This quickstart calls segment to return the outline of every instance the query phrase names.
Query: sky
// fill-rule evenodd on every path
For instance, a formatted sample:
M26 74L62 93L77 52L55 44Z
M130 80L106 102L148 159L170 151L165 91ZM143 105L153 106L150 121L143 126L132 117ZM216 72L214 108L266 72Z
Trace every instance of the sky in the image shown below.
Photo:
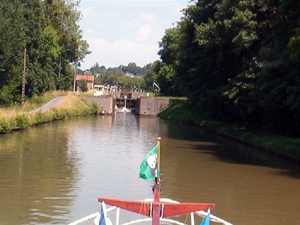
M182 16L181 10L188 5L189 0L82 0L78 9L82 15L82 19L78 22L82 31L83 39L87 41L89 45L89 50L93 52L86 56L80 67L83 70L89 69L98 62L99 66L112 67L117 67L120 65L127 65L132 62L141 67L160 59L158 53L159 49L159 43L164 35L165 30L175 26Z

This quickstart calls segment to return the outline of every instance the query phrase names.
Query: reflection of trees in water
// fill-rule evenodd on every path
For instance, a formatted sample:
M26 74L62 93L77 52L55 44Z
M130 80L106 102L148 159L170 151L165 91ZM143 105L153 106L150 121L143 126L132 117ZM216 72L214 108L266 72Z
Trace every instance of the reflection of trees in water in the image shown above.
M289 209L296 209L300 195L289 190L299 190L298 180L282 175L293 170L288 167L283 167L284 163L261 155L260 152L237 143L203 131L198 127L176 124L153 117L136 117L129 113L117 113L113 117L99 116L61 121L1 136L0 153L0 224L47 224L52 223L63 224L81 216L93 212L98 205L97 201L93 202L94 196L121 197L138 199L152 193L151 188L152 184L138 179L138 171L141 161L147 152L155 145L157 136L161 136L161 167L163 192L161 197L170 197L180 201L187 201L216 202L216 208L213 212L231 221L237 220L236 224L245 222L239 220L255 219L258 224L267 217L270 221L281 221L277 218L283 218L290 223L290 217L298 220L297 215L280 203L281 199L291 199ZM233 212L257 212L259 215L243 217L236 216ZM269 203L276 205L276 209L263 205L264 214L257 210L256 205ZM261 202L263 198L271 201ZM284 217L288 212L289 216Z
M30 223L34 222L41 223L46 223L53 222L53 216L61 216L68 212L69 207L72 203L70 197L72 189L72 184L76 182L77 176L73 173L76 173L76 158L69 158L67 144L69 131L65 128L60 130L57 122L18 132L13 132L8 136L0 137L2 139L0 149L0 168L1 180L0 191L1 195L0 208L1 214L6 216L1 216L1 223L8 219L7 224L20 224L20 221Z
M204 130L197 126L185 125L173 123L170 122L168 126L168 136L177 139L182 140L195 141L195 143L188 146L195 149L196 149L207 154L211 154L218 158L219 160L231 163L254 165L261 166L265 166L274 168L283 169L281 174L288 175L294 177L300 177L300 167L294 163L288 161L264 151L259 149L244 145L240 143L221 136L210 133ZM210 145L206 143L210 141L213 143L217 143L217 145ZM185 132L181 132L183 128Z

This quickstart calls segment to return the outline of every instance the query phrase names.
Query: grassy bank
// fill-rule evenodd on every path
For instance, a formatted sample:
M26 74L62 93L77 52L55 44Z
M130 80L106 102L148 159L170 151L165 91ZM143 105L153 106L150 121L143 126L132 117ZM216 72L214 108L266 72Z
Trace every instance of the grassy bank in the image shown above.
M21 129L25 129L31 126L58 120L80 116L94 115L98 113L98 108L97 104L88 104L82 99L76 95L66 92L50 92L42 96L36 97L26 102L24 106L17 105L9 107L4 108L0 108L0 133L5 133L9 132L13 130ZM39 108L51 100L60 96L65 96L65 98L58 104L49 110L45 112L41 112L31 113L32 110Z
M202 113L196 110L188 104L186 100L173 100L171 105L159 113L158 117L169 120L197 125L207 130L224 136L260 149L269 152L296 162L300 163L300 138L295 138L280 136L265 132L256 130L251 130L244 127L240 125L233 124L229 124L211 119L209 116Z

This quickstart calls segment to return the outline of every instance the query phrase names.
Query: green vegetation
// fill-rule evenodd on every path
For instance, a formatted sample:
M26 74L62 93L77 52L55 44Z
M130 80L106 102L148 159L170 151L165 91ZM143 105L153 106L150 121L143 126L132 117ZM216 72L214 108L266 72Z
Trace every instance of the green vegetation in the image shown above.
M173 101L181 104L173 105L160 115L167 113L166 117L200 125L203 127L266 149L276 150L280 154L298 156L298 152L294 150L298 140L292 137L300 137L300 6L296 0L286 1L253 0L223 1L199 0L190 2L187 8L183 9L183 15L174 27L167 29L159 44L159 53L160 59L141 68L134 63L114 68L106 68L97 64L88 71L81 71L95 76L95 84L120 85L124 89L130 89L135 86L146 91L153 91L153 82L157 83L161 90L155 96L186 96L188 100ZM33 124L72 116L89 114L95 111L95 106L83 106L78 113L76 110L56 109L47 114L36 114L33 118L22 114L17 104L22 102L23 60L26 55L26 75L24 111L30 111L45 100L43 94L55 90L72 90L75 69L89 52L87 42L83 40L78 24L80 13L76 8L79 1L5 0L0 3L0 84L0 105L6 108L0 109L0 121L1 133L16 128L23 129ZM285 136L289 136L289 144L285 144ZM176 116L171 110L177 110ZM86 87L84 82L81 86Z
M81 14L77 11L78 1L71 1L14 0L2 0L0 6L0 100L0 105L6 106L17 103L21 103L22 99L22 90L23 74L26 78L25 89L25 100L31 99L34 96L39 96L49 91L58 90L71 90L74 78L74 69L86 55L90 53L87 42L82 37L78 24Z
M187 96L191 104L220 120L221 119L231 123L241 123L248 127L269 131L278 134L299 137L300 133L300 26L299 18L300 6L297 1L271 1L265 0L233 1L227 0L219 1L204 0L200 1L192 1L187 8L182 11L184 15L175 27L167 29L164 36L159 44L161 62L153 67L156 74L156 81L161 88L162 94L166 95Z
M104 66L99 66L99 64L97 63L93 66L90 69L91 74L102 74L107 75L114 74L120 72L124 73L125 74L129 74L133 76L144 76L150 65L151 68L151 64L146 65L142 67L136 65L136 63L132 62L126 66L124 65L120 65L116 67L111 67L107 68L103 65Z
M144 66L143 68L138 66L134 63L130 63L126 66L120 65L119 67L109 68L108 69L104 66L99 66L97 62L96 65L90 68L90 72L95 76L94 84L110 85L111 86L117 85L123 89L131 89L135 87L140 90L140 89L145 90L152 90L153 79L151 79L151 84L145 82L144 76L145 78L151 69L151 64Z
M267 151L273 154L276 154L282 157L298 162L300 162L300 139L283 136L276 135L268 132L250 129L240 124L234 124L217 120L212 119L209 115L204 113L188 103L187 100L182 99L176 100L174 99L171 104L167 108L160 112L157 116L164 119L191 124L199 126L205 129L219 134L224 136Z
M26 103L26 110L31 109L28 111L19 109L19 106L9 109L5 109L0 110L0 133L5 133L9 132L13 130L21 129L25 129L31 126L45 123L57 120L71 118L79 116L96 115L98 112L98 106L96 103L88 104L82 99L75 95L67 94L65 99L58 105L45 112L41 112L31 113L32 108L37 108L49 101L53 98L57 97L57 95L62 93L47 93L44 98L41 96L32 99L32 103Z

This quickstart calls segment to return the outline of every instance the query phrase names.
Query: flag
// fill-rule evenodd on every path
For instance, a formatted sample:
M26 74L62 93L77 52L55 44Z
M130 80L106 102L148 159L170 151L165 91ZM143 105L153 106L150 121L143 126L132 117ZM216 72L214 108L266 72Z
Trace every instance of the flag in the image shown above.
M104 214L103 207L101 207L100 210L99 214L98 214L94 220L92 225L106 225Z
M101 207L100 212L100 216L101 214L100 218L99 225L106 225L105 217L104 216L103 207Z
M145 158L143 160L140 166L140 168L139 177L146 180L153 180L156 178L154 177L159 177L158 158L158 144L156 144L151 151L149 151Z
M205 218L204 218L200 224L201 225L209 225L210 221L210 211L208 211L208 213Z

